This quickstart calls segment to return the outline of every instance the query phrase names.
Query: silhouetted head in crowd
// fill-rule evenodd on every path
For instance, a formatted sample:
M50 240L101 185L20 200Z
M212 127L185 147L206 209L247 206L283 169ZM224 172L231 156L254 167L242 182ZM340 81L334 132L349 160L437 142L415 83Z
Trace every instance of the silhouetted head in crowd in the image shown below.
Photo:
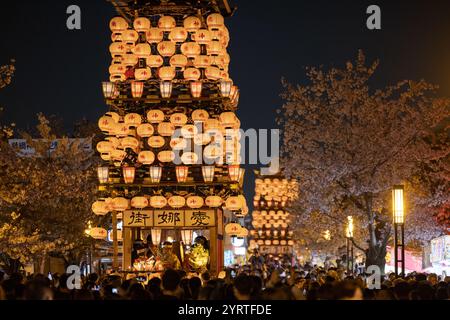
M247 275L241 274L236 277L234 283L234 294L237 300L250 300L252 292L252 282L251 277Z
M174 294L179 287L180 284L181 278L178 272L174 270L170 269L168 269L163 273L162 280L162 285L163 289L165 292L165 294L170 294L168 293Z
M356 281L352 280L344 280L344 281L336 283L334 287L334 296L336 300L362 300L363 298L362 290L361 289L358 285Z

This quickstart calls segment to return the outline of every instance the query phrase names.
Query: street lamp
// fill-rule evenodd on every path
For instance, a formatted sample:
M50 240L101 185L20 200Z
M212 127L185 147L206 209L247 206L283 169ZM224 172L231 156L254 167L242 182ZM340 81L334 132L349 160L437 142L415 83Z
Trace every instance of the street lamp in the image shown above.
M347 219L346 234L346 239L347 259L347 273L349 274L350 272L353 273L354 266L354 262L353 241L353 234L354 228L353 217L348 215Z
M395 274L398 275L398 264L401 263L402 275L405 276L405 263L404 240L404 185L395 185L392 191L393 211L394 233L394 243L395 270ZM399 255L399 248L400 250L400 258Z

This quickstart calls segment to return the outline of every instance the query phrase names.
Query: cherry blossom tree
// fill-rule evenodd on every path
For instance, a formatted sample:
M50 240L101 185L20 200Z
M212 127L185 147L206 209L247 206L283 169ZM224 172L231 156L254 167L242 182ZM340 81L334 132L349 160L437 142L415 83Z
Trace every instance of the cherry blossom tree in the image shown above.
M307 68L308 85L294 85L284 82L285 89L282 95L284 102L279 121L283 128L283 165L289 177L299 179L300 196L292 209L297 213L297 225L314 230L313 234L319 235L328 229L343 239L346 217L350 215L354 217L356 230L355 245L366 253L366 265L379 265L384 271L386 248L392 236L391 199L392 185L404 184L406 197L406 230L408 243L414 240L425 241L441 233L442 229L426 208L430 208L432 203L442 204L449 198L448 189L440 186L434 174L442 178L442 163L448 162L449 152L448 137L449 99L436 97L436 87L424 81L403 81L382 89L372 89L369 85L378 65L378 61L367 66L364 54L360 52L355 62L347 62L345 68ZM427 166L433 170L422 170Z

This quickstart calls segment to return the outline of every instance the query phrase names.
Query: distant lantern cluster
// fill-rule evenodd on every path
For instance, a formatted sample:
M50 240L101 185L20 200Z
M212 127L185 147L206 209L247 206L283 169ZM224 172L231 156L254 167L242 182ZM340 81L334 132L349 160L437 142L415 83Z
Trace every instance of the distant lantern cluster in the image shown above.
M258 176L255 182L254 211L252 213L252 225L253 229L250 232L250 247L254 248L259 247L262 252L277 254L285 254L292 251L292 247L295 243L294 238L294 234L291 228L292 219L289 213L286 209L287 204L296 199L298 192L298 184L296 180L290 180L278 176L274 177L268 177Z

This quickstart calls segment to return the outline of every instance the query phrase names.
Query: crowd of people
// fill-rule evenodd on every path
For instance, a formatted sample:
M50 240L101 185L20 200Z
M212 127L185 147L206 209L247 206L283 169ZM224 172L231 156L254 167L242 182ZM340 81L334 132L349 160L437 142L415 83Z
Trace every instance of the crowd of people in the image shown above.
M81 279L80 289L69 290L71 276L67 274L46 276L41 274L25 276L19 273L8 275L0 274L0 300L175 300L232 300L236 301L255 300L446 300L450 299L450 277L441 278L435 274L412 273L400 278L393 274L388 274L382 279L380 288L368 289L366 275L347 275L344 268L311 266L295 267L288 270L278 269L270 270L265 263L261 266L257 263L224 270L214 277L208 271L201 274L189 274L184 271L170 269L149 278L143 278L130 274L126 275L112 274L101 276L91 274Z

